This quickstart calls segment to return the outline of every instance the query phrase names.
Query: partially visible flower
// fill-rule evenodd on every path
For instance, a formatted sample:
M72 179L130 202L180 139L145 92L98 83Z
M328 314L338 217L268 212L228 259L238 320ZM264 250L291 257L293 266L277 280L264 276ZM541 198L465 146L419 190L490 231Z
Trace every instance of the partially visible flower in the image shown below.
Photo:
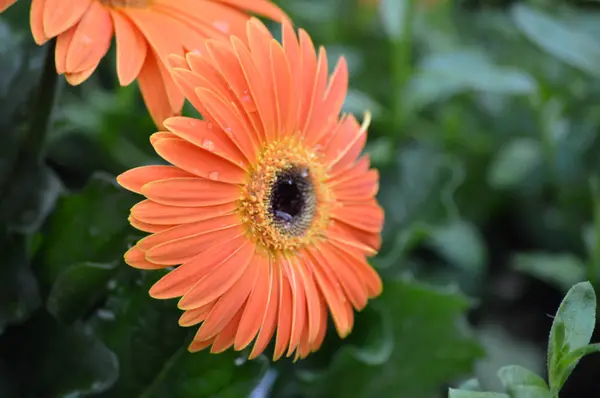
M378 188L378 171L370 169L369 156L360 156L366 140L369 117L360 125L352 115L339 115L347 92L348 74L346 61L342 58L329 78L327 53L322 46L317 54L308 34L300 29L299 40L289 22L283 25L283 47L257 19L248 22L247 44L235 36L228 42L208 41L199 53L171 57L170 71L189 101L199 110L205 120L177 117L164 121L168 131L155 133L150 140L158 154L174 166L146 166L133 169L117 177L122 186L147 198L132 208L130 220L134 227L150 233L125 254L126 263L139 269L160 269L179 265L151 287L150 295L159 299L180 297L179 308L185 310L179 321L183 327L201 324L189 349L194 352L210 347L214 353L231 348L242 350L254 341L250 359L260 355L275 335L274 360L285 354L303 358L320 347L327 329L327 312L331 314L339 336L346 337L353 328L355 310L360 310L383 290L380 278L366 260L378 251L384 215L375 198Z
M56 36L56 69L59 74L64 74L71 85L80 84L92 74L108 50L114 34L117 45L117 73L120 84L126 87L137 78L145 102L156 124L160 127L165 118L178 114L183 106L184 98L170 76L166 67L168 54L183 54L188 51L196 51L203 39L210 38L227 40L230 35L243 35L248 17L247 12L254 12L278 21L287 18L284 12L269 0L32 0L30 19L32 33L36 43L41 44ZM0 0L0 12L11 5L15 0Z

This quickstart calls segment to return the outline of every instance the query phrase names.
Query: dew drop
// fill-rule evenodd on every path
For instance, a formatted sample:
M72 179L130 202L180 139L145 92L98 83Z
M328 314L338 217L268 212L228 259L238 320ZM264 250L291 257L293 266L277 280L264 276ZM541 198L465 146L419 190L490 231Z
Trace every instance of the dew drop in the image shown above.
M226 127L228 128L225 128L225 131L227 135L232 135L232 129L230 127Z
M198 125L197 121L193 119L189 119L188 124L192 127L196 127Z
M208 177L209 177L210 180L217 181L219 176L219 172L217 171L213 171L211 172L210 172Z
M222 32L226 33L229 32L229 23L228 23L224 21L217 21L213 22L213 24L214 27Z
M81 39L81 40L84 44L89 45L89 44L93 43L93 39L91 37L87 35L83 35Z
M212 122L207 122L206 126L208 130L212 130L213 126Z
M215 146L214 142L208 139L204 139L201 144L201 147L207 150L208 151L213 152L215 148Z

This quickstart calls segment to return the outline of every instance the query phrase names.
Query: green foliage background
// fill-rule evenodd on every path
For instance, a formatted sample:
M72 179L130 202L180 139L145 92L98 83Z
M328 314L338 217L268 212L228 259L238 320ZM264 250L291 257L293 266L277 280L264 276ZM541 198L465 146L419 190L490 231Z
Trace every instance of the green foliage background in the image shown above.
M38 88L48 47L36 47L29 32L27 0L23 0L0 16L0 397L150 397L376 397L429 398L447 396L447 387L475 374L493 387L497 367L520 363L542 372L551 319L565 291L575 283L589 278L595 285L600 275L600 188L596 179L600 166L600 10L594 3L516 2L382 0L379 6L353 0L280 0L280 5L328 51L331 66L342 53L349 61L351 81L345 108L360 117L367 108L374 114L368 149L382 176L379 198L386 211L383 250L372 262L385 279L384 294L358 315L354 332L342 342L331 328L322 351L295 365L288 361L273 363L264 356L248 363L242 353L190 354L185 350L192 332L177 325L179 313L174 302L151 300L146 291L162 272L140 272L124 265L121 254L142 235L127 224L128 209L140 199L118 187L113 176L129 168L159 162L147 139L155 130L135 86L120 88L116 79L114 47L91 79L78 88L64 85L45 138L47 109L38 105ZM599 359L586 356L575 371L560 397L598 396Z

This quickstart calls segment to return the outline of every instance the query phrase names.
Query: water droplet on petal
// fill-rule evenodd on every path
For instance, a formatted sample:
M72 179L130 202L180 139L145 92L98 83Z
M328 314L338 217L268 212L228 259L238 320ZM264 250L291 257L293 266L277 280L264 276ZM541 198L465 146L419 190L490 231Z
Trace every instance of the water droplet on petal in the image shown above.
M213 126L212 122L207 122L206 126L208 130L212 130Z
M196 127L198 125L197 121L193 119L189 119L188 124L192 127Z
M215 143L208 139L204 139L202 142L201 147L207 150L208 151L213 152L215 148Z
M217 181L219 176L219 172L217 171L213 171L211 172L210 172L208 177L209 177L210 180Z
M228 128L225 128L225 131L227 135L232 135L232 129L230 127L226 127Z
M88 45L92 43L93 43L93 39L89 36L87 35L83 35L81 39L82 43Z
M214 23L213 21L213 26L217 29L225 33L229 32L229 23L228 23L224 21L215 21Z

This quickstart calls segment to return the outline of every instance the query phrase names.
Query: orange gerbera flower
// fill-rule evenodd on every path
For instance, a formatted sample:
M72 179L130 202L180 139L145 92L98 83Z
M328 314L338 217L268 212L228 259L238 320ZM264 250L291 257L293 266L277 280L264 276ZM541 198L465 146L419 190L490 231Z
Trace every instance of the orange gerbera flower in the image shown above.
M326 51L320 47L318 57L307 32L299 30L299 41L289 22L283 24L283 47L256 18L249 21L247 30L247 45L235 36L229 42L207 41L202 52L170 57L170 71L185 95L204 117L204 121L183 117L170 118L164 123L169 131L155 133L150 139L157 153L175 166L144 166L127 171L117 178L122 186L147 198L132 208L130 221L136 228L151 233L124 254L126 263L140 269L157 269L179 265L150 288L150 296L160 299L180 297L179 308L185 310L179 322L183 327L201 324L189 349L194 352L211 346L214 353L233 347L241 351L255 340L250 359L260 355L276 332L274 360L286 353L300 359L319 348L325 335L328 309L340 337L348 336L353 326L353 308L360 311L370 298L378 296L382 289L381 279L365 259L378 251L384 214L374 197L378 189L378 171L369 169L369 157L359 157L365 143L368 120L361 126L353 116L339 115L348 87L347 63L342 57L329 80Z
M183 55L186 51L195 51L204 38L228 39L230 35L243 35L248 17L246 12L254 12L276 20L283 20L287 15L269 0L32 0L31 11L31 30L36 43L41 45L51 38L57 37L56 50L56 66L58 74L64 74L71 85L81 84L92 74L108 50L114 33L117 44L117 74L121 85L128 86L137 76L144 100L156 124L161 127L163 119L181 112L184 99L166 69L167 56L171 54ZM12 4L16 0L0 0L0 12Z

